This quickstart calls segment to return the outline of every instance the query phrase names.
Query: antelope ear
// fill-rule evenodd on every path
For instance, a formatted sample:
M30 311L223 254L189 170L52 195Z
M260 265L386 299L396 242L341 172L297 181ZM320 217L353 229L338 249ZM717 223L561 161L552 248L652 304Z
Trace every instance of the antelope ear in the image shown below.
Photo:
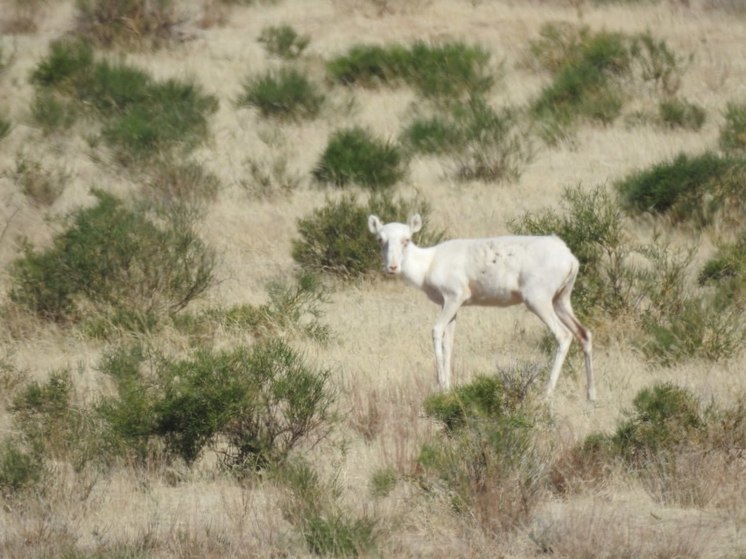
M408 224L412 233L416 233L421 230L422 226L422 219L419 213L410 217Z
M383 225L380 220L376 215L370 215L368 218L368 227L370 232L375 235L382 229Z

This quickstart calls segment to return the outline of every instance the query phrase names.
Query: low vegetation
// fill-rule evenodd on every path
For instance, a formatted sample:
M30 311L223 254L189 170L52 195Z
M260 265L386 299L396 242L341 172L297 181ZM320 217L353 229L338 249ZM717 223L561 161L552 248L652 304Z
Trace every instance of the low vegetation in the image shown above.
M573 295L580 315L590 319L597 334L606 332L604 322L616 336L631 336L649 359L668 364L696 357L714 360L725 359L737 354L746 336L746 326L737 299L722 295L730 288L723 283L724 292L694 291L687 287L687 275L691 273L691 251L673 249L660 239L643 245L634 245L625 233L625 221L620 205L602 188L590 191L575 188L564 191L562 212L551 211L535 214L527 214L511 224L515 232L533 234L557 234L566 242L582 265ZM654 180L649 183L661 188L662 181ZM716 264L710 264L709 273L715 273ZM674 180L675 189L680 185ZM662 190L661 196L669 195Z
M386 46L355 45L346 53L327 62L327 70L332 80L343 85L357 85L368 87L379 85L396 85L402 83L412 86L423 97L437 99L457 99L487 91L492 85L494 80L489 69L490 54L480 46L470 46L460 42L448 42L429 44L419 41L409 46L395 44Z
M674 222L686 222L699 227L711 224L715 218L731 219L736 222L742 217L745 208L740 186L746 176L746 160L736 156L722 156L712 152L693 156L681 154L672 160L662 162L651 167L632 174L617 182L616 186L625 208L636 213L648 212L659 215L665 214Z
M113 63L105 59L97 59L90 44L82 40L64 39L52 43L49 55L38 63L32 73L31 80L38 90L33 114L41 119L42 126L49 129L57 125L67 127L80 112L101 120L101 136L115 152L121 162L129 163L151 159L162 153L177 148L188 151L204 139L207 133L207 117L218 108L215 97L203 94L200 87L193 83L170 80L158 82L141 70L121 62Z
M720 131L720 147L729 152L739 153L743 154L746 149L746 103L730 102L726 105L725 118L725 122Z
M310 37L298 34L292 26L285 24L277 26L270 26L263 29L259 37L259 42L263 44L268 53L285 60L291 60L296 59L301 56L310 42Z
M313 118L317 115L324 101L324 94L301 72L292 68L283 68L278 71L270 71L260 76L247 78L243 87L243 93L238 100L238 105L247 105L256 107L264 117L272 117L283 119Z
M106 336L111 327L146 331L154 329L163 318L180 311L212 284L215 256L194 233L188 216L178 212L163 216L165 223L157 224L142 212L129 209L120 199L96 190L97 205L73 212L68 228L56 236L51 247L39 251L26 244L21 257L11 266L12 286L10 292L11 299L42 318L62 323L83 323L91 334Z
M160 441L168 455L192 463L208 448L214 447L224 465L240 475L284 461L293 448L302 444L314 444L328 435L334 420L334 392L329 383L329 371L316 369L306 364L302 355L280 340L272 339L264 343L222 351L204 348L184 359L150 357L138 347L109 355L102 369L114 379L119 394L102 402L100 409L110 428L108 439L114 452L143 459ZM216 446L221 439L228 444Z
M173 0L160 0L153 2L146 0L76 0L76 16L78 32L89 39L105 47L121 46L135 48L161 46L172 37L173 28L178 22Z
M452 104L445 116L442 112L426 117L416 117L402 132L402 142L410 150L417 153L448 156L451 161L454 176L460 180L478 180L486 182L510 182L518 179L525 165L531 157L532 153L527 131L521 129L520 115L512 109L495 110L481 97L472 97L468 102Z
M339 187L355 184L374 191L390 188L404 176L404 157L400 148L394 143L376 138L372 133L361 127L339 129L333 134L313 171L313 176L318 182Z
M726 15L746 14L739 0L659 2L652 0L569 0L550 7L563 20L538 27L527 3L449 3L448 39L435 26L431 42L416 38L430 24L422 0L308 4L305 20L275 1L205 0L198 6L171 0L8 0L0 19L0 159L0 255L5 261L0 318L0 556L60 558L226 556L413 557L741 557L746 446L746 399L738 373L746 345L746 106L736 95L744 71L725 56L721 41L698 42L704 28L737 33ZM492 370L475 371L469 352L456 354L457 388L433 394L430 341L410 334L409 309L375 333L369 324L398 302L400 285L380 283L380 249L366 226L369 213L385 222L405 220L418 212L425 223L413 242L430 247L446 235L432 225L468 219L465 230L498 232L506 219L512 234L560 235L581 262L572 303L594 336L602 406L585 405L577 391L579 354L569 354L568 383L548 404L542 399L546 366L502 360L550 348L552 337L517 336ZM626 33L597 23L624 11L629 30L649 16L670 22L671 46L651 33ZM469 344L494 343L493 330L475 310ZM211 76L206 88L188 78L159 79L129 61L145 59L159 74ZM369 328L335 332L339 317L356 311ZM216 60L234 37L239 23L245 51ZM471 41L494 27L496 13L503 33L487 46ZM306 33L328 25L330 34L317 46ZM410 177L426 196L401 194ZM377 29L395 42L364 44ZM588 176L612 182L587 188L577 182ZM523 333L522 316L499 325ZM348 306L351 289L365 292L352 310ZM383 92L384 104L360 106ZM629 173L630 161L653 161ZM427 199L440 205L434 217Z
M429 206L421 199L396 198L388 193L371 195L366 204L359 203L353 195L345 195L335 201L331 200L324 206L316 210L309 216L298 220L298 230L300 238L293 241L292 255L295 261L305 269L345 279L357 278L380 267L379 247L365 225L370 214L375 214L385 221L406 221L410 214L421 213L425 225L417 241L425 246L436 243L442 236L442 232L430 232L428 225Z
M553 143L572 135L577 122L582 119L605 124L611 123L621 114L628 91L634 90L636 84L651 83L654 90L670 98L678 89L683 63L669 48L664 41L658 41L648 33L633 36L603 31L592 33L586 28L571 25L547 24L542 28L539 39L532 41L530 47L530 63L553 75L551 83L544 88L531 106L531 113L546 141ZM696 114L687 118L694 122L700 117Z

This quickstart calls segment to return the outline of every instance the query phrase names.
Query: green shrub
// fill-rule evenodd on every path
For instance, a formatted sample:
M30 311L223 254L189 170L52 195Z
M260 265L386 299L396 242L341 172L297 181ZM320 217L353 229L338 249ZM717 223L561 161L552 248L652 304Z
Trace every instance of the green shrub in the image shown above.
M317 181L343 187L353 183L375 191L391 187L403 177L405 163L400 148L395 144L377 139L368 130L358 127L337 130L330 139L319 161L313 171L313 176Z
M584 117L604 123L612 122L621 113L622 101L619 92L619 87L611 81L628 73L630 66L630 53L624 36L616 33L601 32L592 36L582 32L580 42L566 47L567 58L559 64L551 84L544 88L530 109L535 119L540 125L545 138L551 142L561 138L578 117Z
M519 130L517 115L512 109L506 109L496 112L482 100L473 98L468 105L457 106L453 113L457 128L462 131L464 142L455 153L454 157L456 164L456 176L463 180L500 181L513 181L519 178L525 165L531 157L531 151L526 139L527 135Z
M455 126L451 118L438 116L418 117L406 127L401 136L401 142L409 149L417 153L440 155L455 151L464 143L463 132Z
M304 35L300 35L289 25L284 25L267 27L263 29L258 40L263 43L267 51L271 54L287 60L295 59L302 55L303 52L310 42L310 38Z
M656 40L648 31L634 36L630 48L630 52L635 65L639 67L640 78L646 82L653 82L657 90L666 96L670 97L674 95L680 86L683 62L668 46L664 40Z
M267 287L269 301L261 305L244 304L224 309L210 309L196 316L188 315L179 317L174 321L177 328L184 333L200 335L207 331L213 331L219 324L229 329L248 333L259 339L264 339L298 334L322 343L328 341L331 335L329 327L321 322L322 311L321 307L327 300L327 293L320 279L312 273L304 271L298 274L292 282L284 279L272 280Z
M238 105L246 105L255 106L264 117L272 117L284 119L312 118L317 115L324 100L324 96L315 85L300 71L290 68L284 68L277 71L269 71L259 76L247 79L243 85L243 93L238 100Z
M736 299L719 294L697 293L688 289L686 280L693 255L693 249L682 254L672 253L669 248L651 245L642 249L640 254L648 259L648 269L637 272L638 289L645 298L639 342L644 354L650 359L665 364L669 364L696 357L713 361L730 357L736 354L746 339L746 325Z
M396 45L385 48L380 46L364 45L355 45L344 55L336 57L327 63L327 70L333 81L346 85L360 85L366 87L371 87L381 84L392 84L398 81L402 81L409 63L409 53L405 47Z
M73 386L69 370L54 371L45 383L32 382L25 386L16 396L11 407L14 424L31 450L33 455L50 459L70 462L74 467L79 468L97 457L96 427L90 412L73 402Z
M6 439L0 445L0 494L9 495L18 494L27 488L32 487L40 481L44 470L43 463L38 456L25 450L16 442Z
M103 130L103 135L107 142L119 152L120 160L125 161L147 159L160 152L176 146L188 151L196 146L206 135L208 130L206 115L217 110L217 101L213 97L203 95L198 85L172 80L156 84L148 88L148 96L146 102L129 104L116 115L107 121Z
M735 300L705 292L694 292L687 286L694 250L674 251L665 245L652 243L638 249L638 254L646 260L646 264L633 270L633 297L640 301L640 311L637 318L639 326L636 332L637 343L649 360L665 364L669 364L692 358L700 358L714 361L734 355L743 343L746 323L740 318L741 312L734 304Z
M180 360L146 356L138 349L121 351L104 361L103 370L114 377L118 392L117 396L102 403L100 410L108 425L113 446L118 452L142 456L158 440L164 441L167 453L191 463L200 457L204 449L221 439L220 457L223 463L238 473L282 462L293 448L303 443L313 444L324 438L332 428L334 395L329 382L330 371L313 369L305 363L302 356L280 340L270 340L250 348L242 347L225 351L198 350L192 357ZM146 364L154 371L146 376Z
M544 24L539 31L539 38L530 40L525 63L530 66L545 70L555 74L565 66L578 49L580 44L588 36L588 30L570 23L560 22Z
M318 320L322 315L320 306L326 302L326 292L318 277L308 272L302 272L295 279L295 283L276 280L269 283L267 288L269 303L256 307L245 305L229 309L225 316L226 323L236 328L249 331L260 337L277 336L284 332L296 331L316 341L325 342L330 338L329 327Z
M454 99L467 95L471 96L486 92L493 85L493 77L488 73L489 53L480 46L469 46L461 42L451 42L429 45L419 40L410 47L406 80L411 83L423 97Z
M545 462L536 444L534 432L539 420L528 404L529 400L515 400L508 397L503 380L498 378L480 377L470 384L462 386L453 391L429 397L425 404L426 413L443 423L447 430L423 446L418 460L421 466L420 482L426 488L444 486L456 511L475 519L489 532L511 530L528 518L537 503L544 476Z
M741 214L745 208L741 185L746 176L746 161L736 157L722 157L710 152L695 156L681 154L672 160L656 164L650 168L632 174L619 181L615 185L626 208L637 213L648 212L656 214L668 214L675 222L688 221L698 225L705 225L722 212Z
M60 40L51 44L49 56L38 63L32 73L31 80L41 91L38 103L43 103L36 112L51 114L41 116L44 122L53 124L60 119L65 123L66 113L74 114L78 110L102 120L104 138L117 152L122 162L150 159L179 145L184 150L193 148L207 133L207 115L217 110L217 101L213 96L204 95L196 84L174 80L155 82L144 72L120 62L113 64L105 60L95 60L93 50L89 44L81 40Z
M406 127L401 136L402 144L412 151L420 153L446 155L452 159L456 178L463 180L501 181L517 179L532 154L527 132L521 131L517 112L508 108L496 111L480 97L472 97L468 102L452 104L446 116L417 117Z
M682 128L695 131L700 130L704 123L706 118L706 113L700 106L677 98L671 98L663 100L659 104L659 117L661 122L666 126L670 128Z
M152 328L164 314L178 312L210 286L215 262L214 255L195 234L187 218L178 214L168 215L165 224L157 225L140 212L131 210L113 196L96 191L97 205L76 211L72 216L70 227L54 238L52 246L43 251L35 251L30 245L24 248L23 254L11 267L12 284L10 294L12 300L23 305L43 318L62 322L87 320L90 325L100 320L117 326L139 330Z
M721 128L719 142L722 149L726 151L743 153L746 149L746 103L729 102L726 107L725 118L725 122Z
M374 497L384 497L391 493L397 483L397 476L395 471L391 468L385 468L375 471L371 476L369 486L369 492Z
M342 557L356 557L371 551L374 546L374 531L376 524L374 520L366 517L360 518L349 518L343 513L320 516L309 516L303 528L303 534L310 551L316 555Z
M374 551L376 540L376 520L367 515L357 518L353 517L342 508L338 501L342 493L335 477L326 483L304 460L290 460L274 470L274 479L289 489L292 495L282 503L286 516L300 531L310 551L316 555L349 557L370 554Z
M678 313L671 313L657 320L650 313L643 316L643 324L645 336L641 342L642 350L649 359L666 364L670 364L694 357L714 361L731 357L738 353L746 340L746 326L743 319L743 310L731 307L719 302L700 301L696 299L686 299Z
M77 110L72 103L66 101L59 96L49 92L37 92L32 102L31 111L31 116L34 122L39 125L45 134L49 134L56 131L63 131L69 129L74 123L77 118Z
M374 213L385 221L405 221L409 215L418 212L422 215L425 225L424 231L419 233L418 241L427 246L440 240L442 233L430 232L427 227L428 222L429 206L420 199L406 200L402 198L394 199L390 194L380 193L370 197L366 205L360 205L352 195L346 195L335 201L329 200L326 205L317 209L309 216L298 220L298 230L300 238L293 241L292 250L293 259L305 269L342 278L351 279L377 269L380 264L379 248L366 225L368 216Z
M510 223L511 231L520 234L543 235L555 234L563 240L580 262L580 272L576 281L573 297L579 315L587 317L596 314L613 316L628 310L634 301L630 295L631 281L625 261L631 249L627 246L622 213L614 199L601 186L588 192L579 187L565 189L562 196L560 212L555 208L534 214L527 214Z
M408 48L400 45L378 46L356 45L345 54L328 62L327 69L333 80L346 85L360 85L369 87L380 84L394 85L403 82L415 88L421 96L439 99L452 99L482 93L491 87L493 79L487 70L490 54L479 46L469 46L461 42L448 42L430 45L419 40Z
M51 43L49 55L38 63L31 75L31 83L47 88L53 88L67 95L77 95L80 88L76 82L82 81L80 76L87 76L94 64L94 53L90 44L81 40L60 40Z
M639 464L654 455L697 440L703 435L704 421L700 412L699 403L694 395L686 389L667 383L640 390L633 401L633 409L628 418L619 425L612 439L622 456L628 461Z
M711 403L705 410L691 391L669 383L659 383L638 392L633 402L633 409L625 412L626 418L619 423L612 434L595 433L587 437L554 466L553 480L557 489L565 490L580 482L578 487L585 492L589 482L602 483L622 465L627 472L635 474L653 497L663 502L687 506L701 506L712 501L715 486L721 489L721 477L713 487L712 478L702 478L703 469L726 467L718 471L720 475L729 470L739 453L733 451L746 443L746 409L741 398L732 408L720 409Z
M96 407L97 414L102 418L105 425L102 441L102 448L105 452L104 460L110 461L119 456L127 456L135 459L140 463L145 463L146 459L157 450L157 443L152 436L156 429L158 418L156 412L156 404L162 396L160 390L159 379L150 377L143 373L144 364L157 360L157 356L150 355L143 346L134 345L129 347L116 348L104 354L99 365L100 370L111 377L116 387L116 396L104 398Z
M109 47L117 45L130 46L156 46L171 37L172 31L177 22L173 0L76 0L76 19L79 32L100 44Z
M553 81L544 88L531 107L532 116L539 125L543 136L551 144L569 135L580 118L607 124L613 121L622 112L627 81L653 82L656 88L670 98L678 89L681 71L681 62L663 41L658 41L648 33L629 36L623 34L606 32L591 33L588 29L568 25L548 24L542 28L539 39L531 42L530 54L540 67L553 73ZM686 114L693 126L700 117L699 111L689 107L690 114Z
M731 243L725 243L718 247L717 253L706 262L698 277L700 285L712 285L716 288L717 298L728 302L738 309L746 309L746 231L742 231L738 237Z

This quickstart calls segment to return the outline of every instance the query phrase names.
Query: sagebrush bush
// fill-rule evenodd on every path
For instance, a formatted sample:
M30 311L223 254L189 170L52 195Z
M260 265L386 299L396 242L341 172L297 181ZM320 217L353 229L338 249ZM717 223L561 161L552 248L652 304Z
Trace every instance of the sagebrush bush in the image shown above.
M721 148L729 152L735 152L742 153L746 152L746 102L729 102L726 107L725 116L725 123L721 126L719 141Z
M44 470L43 462L38 455L28 451L19 443L10 439L4 439L0 445L0 495L9 496L19 494L25 489L33 487L41 480Z
M648 359L661 363L669 364L696 357L714 361L731 357L739 351L746 339L746 325L737 298L727 296L727 286L724 282L721 293L695 292L687 283L694 251L672 251L670 247L651 244L641 249L639 253L647 259L647 266L636 270L637 289L645 299L640 317L642 328L637 342Z
M24 247L22 256L12 263L10 298L43 318L60 322L85 322L95 330L107 328L107 324L137 330L146 330L154 327L165 316L179 311L211 285L215 260L213 252L196 236L188 217L178 213L168 214L162 224L157 224L140 211L129 209L120 199L96 190L97 205L74 212L67 229L56 235L50 247L39 252L28 245Z
M35 381L26 385L14 398L11 408L14 426L21 434L23 442L31 449L32 455L41 460L51 460L66 461L78 468L97 458L97 430L92 414L74 401L72 378L69 370L53 371L45 383Z
M704 124L706 117L706 113L699 105L677 98L670 98L661 101L659 104L659 117L662 124L670 128L682 128L695 131L699 131Z
M633 65L637 66L640 79L644 82L652 82L656 90L665 96L670 97L674 95L679 88L684 64L684 60L673 52L664 40L657 40L649 31L632 36L630 49Z
M209 309L197 315L186 315L175 318L175 325L183 333L200 336L213 331L219 325L231 330L246 332L259 339L265 339L298 335L323 343L329 340L331 333L329 327L321 321L323 304L327 303L327 291L318 276L307 271L302 271L291 281L284 278L271 281L267 286L269 302L259 305L243 304L227 308Z
M582 30L577 36L572 37L572 43L559 50L566 57L562 60L546 57L543 51L546 47L535 47L537 55L547 58L555 68L553 82L544 88L530 109L534 118L541 126L544 137L551 142L560 139L580 116L605 123L613 121L621 112L622 100L614 81L630 71L630 52L624 36L618 33L600 32L594 35ZM547 45L563 39L565 34L544 32L553 39Z
M540 491L544 482L547 463L537 445L534 431L541 420L530 404L530 399L516 398L509 394L502 379L493 377L479 377L473 382L449 392L429 397L424 405L426 413L443 423L447 430L423 446L418 460L422 470L420 482L426 489L444 485L457 512L476 519L481 527L488 533L511 530L528 518L538 502Z
M52 116L41 117L56 120L72 117L74 113L71 106L102 121L102 135L123 162L149 160L165 151L178 147L188 151L204 138L207 132L207 116L217 109L217 101L214 97L203 94L199 86L191 82L172 80L157 82L144 72L122 62L112 63L104 59L97 60L90 44L82 40L67 39L52 42L48 56L40 61L32 72L31 80L40 90L41 99L46 105L38 112L49 112ZM62 103L61 107L55 108L54 103Z
M31 108L31 116L34 123L41 127L42 131L46 134L50 134L57 131L63 131L69 129L78 118L78 111L75 107L72 102L65 101L63 97L54 93L41 91L36 93L32 101Z
M482 97L472 97L468 102L451 104L448 113L427 117L417 117L406 127L401 136L402 144L412 151L420 153L447 155L452 161L455 176L462 180L507 181L517 179L531 156L527 132L521 130L517 113L509 107L496 112Z
M746 160L738 157L721 156L711 152L706 152L700 155L692 156L681 154L672 160L655 164L649 168L633 173L617 182L615 186L626 209L638 213L668 214L676 223L684 221L701 226L709 224L716 217L734 215L737 220L746 207L740 186L746 177Z
M286 516L298 529L311 552L315 555L349 557L366 556L374 552L377 538L376 527L378 523L375 518L367 514L359 517L348 512L339 502L341 491L336 477L327 482L303 459L295 459L287 462L272 470L273 478L289 490L290 494L281 504Z
M219 455L224 464L239 474L282 462L294 448L302 444L315 444L327 436L333 426L335 393L329 383L330 371L316 369L306 364L303 356L279 339L271 339L250 348L243 347L222 351L199 349L190 357L178 359L147 355L139 349L119 351L105 359L102 365L103 371L113 376L117 386L117 395L103 402L99 408L109 427L110 448L120 453L142 457L155 442L162 441L168 455L192 463L209 447L221 440Z
M277 26L270 26L263 29L259 37L258 42L263 43L268 53L287 60L298 58L303 52L310 42L310 38L305 35L299 35L291 25L284 24Z
M172 31L177 22L173 0L76 0L76 19L78 31L90 39L104 46L157 46L171 37Z
M633 410L629 413L629 417L618 426L612 438L613 443L622 457L629 462L637 464L643 463L653 455L669 450L686 443L693 443L703 436L705 423L701 414L699 401L688 389L667 383L654 385L640 391L633 400Z
M409 47L398 45L381 46L355 45L345 54L333 59L327 63L327 70L333 80L346 85L371 86L381 84L394 85L405 82L416 89L421 96L439 99L455 99L484 92L492 86L493 78L488 69L489 53L480 46L470 46L460 42L448 42L432 44L419 41Z
M607 32L591 33L587 28L568 25L548 24L540 31L540 38L530 43L530 58L553 75L553 81L543 89L531 106L531 112L546 141L553 143L571 134L576 122L581 118L606 124L612 122L622 112L626 92L636 81L653 83L656 90L669 97L678 89L681 71L681 62L663 41L656 40L650 33L631 35ZM695 122L699 115L692 115L691 119Z
M742 231L733 242L722 243L715 254L706 262L699 274L698 279L700 285L713 285L716 290L716 298L731 302L736 309L746 309L746 231Z
M313 171L314 178L319 182L345 188L348 184L356 184L374 191L391 187L404 177L405 161L401 149L395 143L378 139L365 129L358 127L339 129L333 134Z
M628 473L636 475L654 498L687 506L701 506L711 500L716 489L724 480L717 475L738 476L739 468L730 468L737 456L732 451L746 440L746 411L741 400L731 407L722 409L712 404L704 408L691 390L669 383L658 383L637 392L631 408L610 434L594 433L588 436L555 463L551 477L556 490L565 491L576 485L581 489L589 483L602 483L622 465ZM713 473L704 470L715 467Z
M318 87L312 82L301 71L291 68L283 68L277 71L269 71L261 75L248 78L243 85L243 92L237 101L239 105L247 105L256 107L264 117L272 117L282 119L314 118L318 113L324 101L325 97Z
M409 200L382 193L370 197L366 205L359 203L353 195L345 195L335 201L331 200L325 205L317 209L309 216L299 219L298 224L299 239L293 240L292 251L293 260L306 269L347 279L352 279L377 269L380 265L379 247L366 226L369 214L377 214L384 222L393 221L403 222L413 213L420 213L425 225L424 230L419 233L418 240L424 246L437 242L442 234L428 230L429 206L419 198Z
M590 317L598 313L615 315L627 311L634 300L630 295L631 283L625 261L631 249L627 244L622 212L617 203L602 186L588 191L578 186L564 189L561 201L561 212L554 209L536 213L528 213L510 223L511 231L520 234L543 235L555 234L563 240L580 262L580 272L576 281L573 296L579 316Z

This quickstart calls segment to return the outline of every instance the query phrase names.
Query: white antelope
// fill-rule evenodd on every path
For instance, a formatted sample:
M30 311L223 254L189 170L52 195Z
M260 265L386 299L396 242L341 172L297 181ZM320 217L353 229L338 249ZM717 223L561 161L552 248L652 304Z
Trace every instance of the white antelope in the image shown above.
M558 345L546 389L547 398L553 391L574 335L584 351L588 401L594 401L596 396L593 382L591 333L578 321L573 312L570 298L579 267L578 261L562 240L555 236L507 236L479 239L455 239L427 248L418 247L412 241L412 235L421 229L422 221L419 214L410 218L408 223L382 223L376 215L370 215L368 220L369 230L376 236L381 247L384 272L393 275L403 275L406 280L424 291L430 300L443 307L432 331L439 385L443 390L450 387L451 359L457 311L464 305L495 306L504 307L523 303L545 323L556 339Z

